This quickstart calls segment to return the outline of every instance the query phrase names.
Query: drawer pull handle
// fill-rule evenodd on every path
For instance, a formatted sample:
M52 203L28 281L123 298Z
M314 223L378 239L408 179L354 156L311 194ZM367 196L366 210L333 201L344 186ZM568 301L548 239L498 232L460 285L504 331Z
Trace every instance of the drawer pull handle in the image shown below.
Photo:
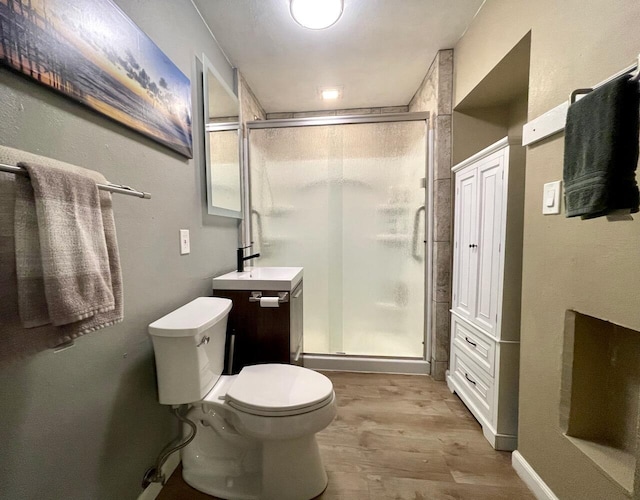
M203 345L207 345L209 343L210 339L210 337L206 336L204 336L197 345L196 347L199 347Z
M477 344L473 342L467 337L465 337L466 342L473 346L473 347L477 347Z
M471 383L475 386L476 384L476 382L469 377L467 373L465 373L465 378Z

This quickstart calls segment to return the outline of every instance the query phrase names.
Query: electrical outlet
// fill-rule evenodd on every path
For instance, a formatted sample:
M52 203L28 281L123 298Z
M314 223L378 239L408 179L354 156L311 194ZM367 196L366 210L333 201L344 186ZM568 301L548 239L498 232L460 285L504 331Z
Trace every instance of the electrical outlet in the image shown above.
M189 230L187 229L181 229L179 233L180 233L180 254L182 255L189 254L190 252L190 241Z

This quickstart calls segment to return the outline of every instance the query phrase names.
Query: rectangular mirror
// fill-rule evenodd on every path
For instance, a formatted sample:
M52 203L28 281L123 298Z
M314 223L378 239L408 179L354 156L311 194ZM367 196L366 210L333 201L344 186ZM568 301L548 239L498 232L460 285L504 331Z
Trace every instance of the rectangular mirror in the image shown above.
M242 218L241 179L242 130L239 118L239 102L235 93L221 77L209 60L203 54L203 107L205 130L205 149L208 214L238 218Z

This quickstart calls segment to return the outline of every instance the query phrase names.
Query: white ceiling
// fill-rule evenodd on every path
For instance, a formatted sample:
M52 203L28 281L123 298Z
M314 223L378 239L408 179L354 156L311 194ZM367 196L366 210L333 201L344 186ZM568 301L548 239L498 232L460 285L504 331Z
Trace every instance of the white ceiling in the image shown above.
M406 105L415 93L437 51L453 47L465 31L484 0L344 0L344 13L340 20L328 29L315 31L302 28L290 17L288 0L194 0L221 47L233 65L238 68L267 112L300 111ZM335 86L342 87L343 97L336 101L322 101L317 89Z

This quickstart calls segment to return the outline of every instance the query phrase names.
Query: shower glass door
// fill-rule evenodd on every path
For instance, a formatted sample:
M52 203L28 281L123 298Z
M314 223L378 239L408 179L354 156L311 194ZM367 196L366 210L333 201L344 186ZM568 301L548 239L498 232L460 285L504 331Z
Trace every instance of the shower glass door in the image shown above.
M252 238L255 250L260 252L259 266L304 266L304 349L308 353L424 358L425 222L425 191L422 184L426 169L426 129L425 120L252 129L249 138L252 220Z

